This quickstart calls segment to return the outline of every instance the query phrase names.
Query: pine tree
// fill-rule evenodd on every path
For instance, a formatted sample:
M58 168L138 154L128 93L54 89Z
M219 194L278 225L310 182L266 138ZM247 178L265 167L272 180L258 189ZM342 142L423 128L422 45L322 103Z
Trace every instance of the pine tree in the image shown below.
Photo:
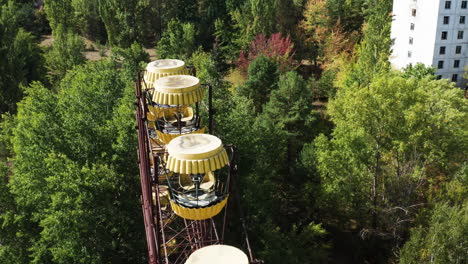
M278 71L278 67L276 63L262 55L261 55L254 60L250 64L248 72L248 78L246 82L242 85L236 88L236 92L241 95L253 100L255 108L255 112L258 113L262 111L263 105L267 102L271 92L277 88L277 83L279 74Z

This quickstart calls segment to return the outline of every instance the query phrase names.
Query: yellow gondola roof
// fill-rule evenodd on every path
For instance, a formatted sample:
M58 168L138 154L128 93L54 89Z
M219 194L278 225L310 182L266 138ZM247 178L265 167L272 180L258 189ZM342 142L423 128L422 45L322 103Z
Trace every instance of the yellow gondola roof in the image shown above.
M204 96L204 92L200 84L199 79L193 76L185 75L174 75L165 77L159 79L154 82L154 86L155 90L153 94L153 101L158 104L167 105L189 105L196 102L203 100Z
M160 78L172 75L182 75L187 74L187 70L185 66L185 62L180 60L170 59L165 59L161 60L158 60L148 63L144 77L145 82L150 86L157 80Z
M217 170L227 165L229 162L227 154L220 139L215 136L207 134L188 134L190 135L185 135L175 138L166 146L169 154L167 162L167 168L171 171L178 173L190 174L205 173Z
M247 264L249 263L247 255L241 250L235 247L226 245L210 245L197 250L191 254L185 263L188 264L216 264L220 263L227 264Z

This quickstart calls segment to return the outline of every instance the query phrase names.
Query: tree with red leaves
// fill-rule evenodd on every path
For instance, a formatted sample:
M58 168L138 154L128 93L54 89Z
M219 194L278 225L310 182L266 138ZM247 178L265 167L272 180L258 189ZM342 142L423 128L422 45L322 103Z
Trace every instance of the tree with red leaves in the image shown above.
M247 75L248 69L251 62L259 56L262 55L278 63L279 68L281 72L285 72L291 70L293 67L294 44L291 40L289 36L285 37L282 37L280 33L272 34L267 40L263 34L258 35L251 43L249 47L248 56L245 51L241 51L239 58L236 64L243 75Z

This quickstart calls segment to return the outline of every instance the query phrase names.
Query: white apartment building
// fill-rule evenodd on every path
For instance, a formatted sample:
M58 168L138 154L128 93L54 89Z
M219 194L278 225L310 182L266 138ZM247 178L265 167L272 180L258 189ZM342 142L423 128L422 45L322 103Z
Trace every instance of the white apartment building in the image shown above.
M464 0L393 0L393 19L391 32L391 36L393 43L390 61L393 67L397 69L402 69L410 64L423 63L428 66L434 66L437 70L437 77L449 79L456 83L458 87L466 88L467 80L463 79L464 67L468 65L468 1Z

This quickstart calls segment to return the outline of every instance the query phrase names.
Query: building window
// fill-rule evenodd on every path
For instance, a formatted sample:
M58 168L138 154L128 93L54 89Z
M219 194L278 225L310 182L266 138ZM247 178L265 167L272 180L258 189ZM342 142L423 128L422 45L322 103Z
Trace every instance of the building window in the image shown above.
M462 1L461 3L461 7L462 9L466 9L467 7L467 3L468 1Z
M416 9L412 9L412 16L415 17L416 15Z
M452 82L457 82L458 78L458 74L453 74L452 77Z
M439 54L442 55L444 55L446 51L446 47L445 46L441 46L439 50Z
M461 54L461 48L463 47L459 46L456 46L455 53L456 54Z
M443 19L443 24L449 24L449 21L450 17L448 16L444 16Z
M409 59L410 58L412 57L412 52L410 51L409 50L407 55Z
M463 39L464 31L458 31L457 39Z
M436 79L438 80L442 79L442 75L437 75Z
M447 31L443 31L441 35L441 39L444 40L448 39L447 38Z
M453 68L459 68L460 64L460 60L454 60L454 63Z
M445 1L445 9L450 9L451 7L451 1Z
M465 16L460 16L459 23L461 24L465 24Z
M413 43L413 39L411 36L409 39L409 44L412 45Z
M412 22L410 25L410 30L414 30L415 26L414 22L413 24Z
M438 69L443 69L444 63L444 61L438 61Z

